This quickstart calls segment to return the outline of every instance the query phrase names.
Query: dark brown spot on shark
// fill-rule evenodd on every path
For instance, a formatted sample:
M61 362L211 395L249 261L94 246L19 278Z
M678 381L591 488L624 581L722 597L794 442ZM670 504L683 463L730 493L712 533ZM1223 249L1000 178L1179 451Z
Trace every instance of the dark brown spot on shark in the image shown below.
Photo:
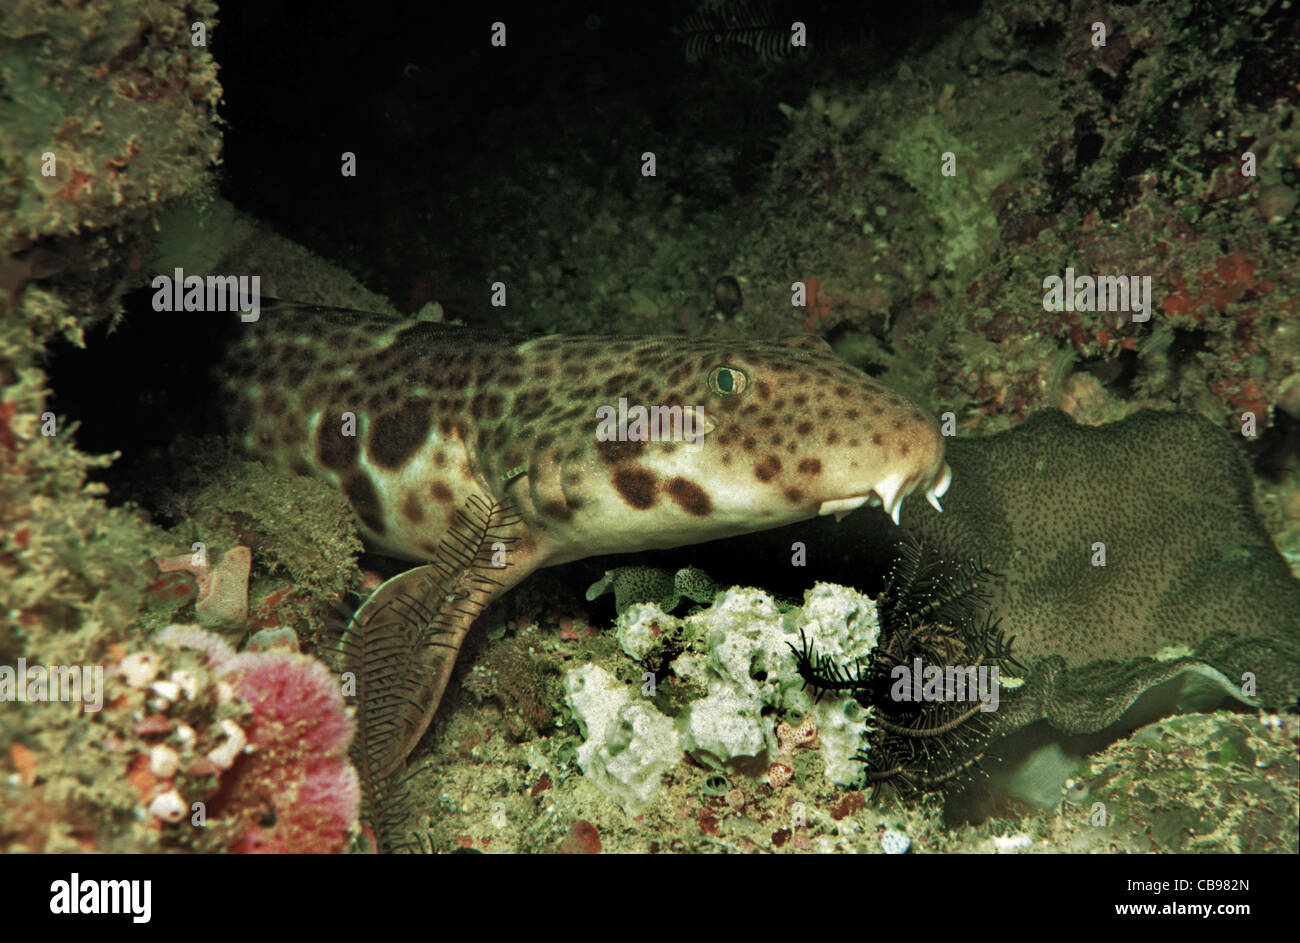
M519 394L515 397L511 405L511 413L521 419L532 419L540 416L544 411L549 401L549 392L542 388L535 388Z
M573 515L572 509L562 502L553 500L542 503L540 510L543 514L554 519L562 521L567 521L571 519Z
M795 428L796 433L801 436L806 437L812 433L814 427L812 423L806 420L798 423Z
M350 468L355 464L359 450L357 436L343 435L341 414L326 411L318 425L316 437L316 452L319 462L326 468L341 472Z
M371 426L368 441L368 456L376 465L387 470L397 470L404 466L411 457L427 440L431 431L432 404L428 399L412 398L396 410L385 413L377 418Z
M595 448L600 459L607 464L613 465L636 458L644 452L646 444L640 441L610 441L597 442Z
M401 507L401 513L407 521L413 524L419 524L423 522L424 518L424 510L422 504L414 493L408 491L404 496Z
M801 473L812 476L815 476L821 473L822 468L820 460L815 458L807 458L800 461L798 465L798 469Z
M377 492L370 478L364 472L354 472L344 482L344 490L357 516L368 529L381 537L386 532L381 503Z
M750 452L754 451L756 449L757 443L754 437L750 436L745 438L742 442L742 447L745 451Z
M883 438L879 433L873 433L871 437L871 441L874 446L878 447L882 447L884 443Z
M754 470L755 477L762 482L768 482L779 474L782 468L782 464L779 458L775 455L770 455L755 465Z
M453 494L446 484L440 481L436 481L430 484L430 492L432 497L440 503L449 504L453 502L454 498Z
M632 381L636 378L634 373L628 372L623 372L609 377L605 382L603 388L603 395L612 400L624 395Z
M666 482L665 489L669 495L686 513L696 517L706 517L712 512L711 500L706 492L694 482L684 478L676 477Z
M802 503L804 496L802 490L795 488L785 488L784 495L788 503L796 505Z
M648 509L655 504L657 497L657 481L654 475L641 469L618 469L613 476L613 484L627 504L636 509Z

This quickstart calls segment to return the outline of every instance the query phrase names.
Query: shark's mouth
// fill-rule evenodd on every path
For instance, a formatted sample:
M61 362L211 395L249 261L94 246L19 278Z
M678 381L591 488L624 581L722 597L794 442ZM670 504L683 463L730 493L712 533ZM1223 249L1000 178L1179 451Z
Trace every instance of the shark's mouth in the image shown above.
M865 494L822 502L819 508L819 515L833 514L839 520L852 511L864 505L883 507L896 524L900 524L900 517L903 500L917 487L918 482L905 483L903 476L896 475L885 479ZM928 502L937 510L943 512L939 499L946 492L951 482L951 472L945 462L941 471L932 481L925 493Z

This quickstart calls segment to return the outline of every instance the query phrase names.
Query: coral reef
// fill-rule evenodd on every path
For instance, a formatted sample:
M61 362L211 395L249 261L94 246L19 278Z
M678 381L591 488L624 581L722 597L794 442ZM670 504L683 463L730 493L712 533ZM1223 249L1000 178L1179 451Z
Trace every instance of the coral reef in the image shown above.
M924 26L842 22L851 52L831 41L776 55L782 31L766 21L711 50L711 31L687 31L688 60L665 67L662 43L606 55L619 29L650 30L633 7L554 32L546 83L531 66L498 74L493 108L463 91L478 62L441 52L325 74L289 49L266 54L287 14L208 3L72 4L23 0L0 13L0 664L107 666L102 711L71 703L0 703L0 847L50 851L343 849L355 821L336 679L293 650L318 651L323 616L363 584L352 512L331 489L237 459L205 420L159 454L143 454L129 427L207 408L187 375L174 399L152 399L147 384L201 347L180 323L166 324L153 359L112 379L134 406L115 418L48 378L89 338L86 360L111 359L103 336L148 320L121 302L158 272L258 272L268 296L459 319L491 332L684 333L720 340L820 333L850 362L951 420L954 483L942 516L908 505L902 523L946 555L977 557L993 570L988 607L1028 668L984 733L1041 730L1071 741L1040 762L1068 779L1018 793L1049 810L1009 801L977 827L954 825L933 795L904 802L843 787L865 718L803 711L789 626L809 610L773 598L709 641L713 609L674 618L684 598L706 607L723 588L674 579L686 556L661 571L599 563L620 617L613 632L551 623L556 612L576 613L596 572L561 570L514 593L512 618L489 614L411 771L404 827L436 851L1295 852L1296 717L1249 711L1293 708L1300 684L1300 593L1269 538L1300 575L1300 345L1298 32L1283 1L969 4ZM1150 276L1153 317L1044 309L1044 279L1067 271ZM898 538L883 516L857 512L836 531L808 529L809 579L849 583L866 543ZM265 148L263 132L300 142L332 121L340 139L372 141L362 176L328 190L300 147ZM159 569L198 541L240 572L214 614L210 570ZM555 674L562 664L607 694L605 706L569 704ZM158 642L155 629L202 617L224 635L185 635L203 651ZM776 560L763 580L790 561L789 533L744 544L744 560ZM330 20L346 44L378 17L363 9ZM211 196L222 132L229 134L222 188L240 208ZM686 108L647 108L640 89L652 83ZM297 44L323 62L339 61L327 34ZM629 174L629 155L658 152L657 175ZM815 651L846 667L857 655L818 638ZM478 286L508 281L510 304L488 304ZM1240 713L1185 714L1129 730L1171 710L1209 710L1223 702ZM223 30L225 100L208 45ZM993 775L1030 764L1009 745ZM1098 47L1083 26L1101 20L1110 40Z
M11 750L11 760L21 773L0 798L0 843L8 850L146 850L340 852L356 834L359 799L356 776L346 757L353 725L336 682L319 662L291 651L235 654L222 638L195 627L172 626L159 633L146 648L113 647L102 693L103 710L60 714Z
M222 92L207 41L217 24L215 3L178 4L161 0L80 7L37 2L9 4L0 13L0 54L6 63L6 93L0 107L0 301L37 330L48 330L48 310L63 312L63 326L74 336L84 327L117 313L121 295L145 274L142 267L157 218L167 204L201 186L220 149L216 111Z

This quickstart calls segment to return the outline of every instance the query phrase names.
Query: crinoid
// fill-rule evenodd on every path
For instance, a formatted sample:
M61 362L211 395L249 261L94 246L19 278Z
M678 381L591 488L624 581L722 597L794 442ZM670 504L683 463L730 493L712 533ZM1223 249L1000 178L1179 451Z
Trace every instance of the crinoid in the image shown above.
M350 754L361 779L362 819L370 823L382 851L417 850L420 844L401 829L407 815L405 759L427 728L442 694L445 659L454 658L464 631L501 584L489 574L508 556L500 551L514 540L507 531L519 519L514 507L472 496L442 539L430 563L386 582L353 614L335 628L332 660L356 709L357 729Z
M789 21L782 22L772 8L772 4L763 0L733 0L707 9L702 6L686 18L679 31L688 60L695 61L710 55L728 55L777 61L797 51L791 46Z
M974 694L988 695L989 679L995 686L1002 670L1024 671L1011 654L1011 641L1004 638L994 619L980 612L985 596L983 586L993 574L976 560L946 560L913 538L900 543L884 590L877 602L881 639L869 661L843 665L816 653L807 638L795 652L801 678L819 694L829 691L852 695L862 706L874 708L868 749L857 757L865 764L864 781L870 787L890 786L906 797L938 790L976 769L992 728L991 698L979 699Z

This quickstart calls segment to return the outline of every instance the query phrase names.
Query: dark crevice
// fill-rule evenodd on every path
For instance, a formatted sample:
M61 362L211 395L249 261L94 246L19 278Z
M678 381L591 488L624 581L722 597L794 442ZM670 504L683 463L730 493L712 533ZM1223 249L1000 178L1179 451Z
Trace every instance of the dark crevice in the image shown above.
M222 432L221 395L211 374L226 338L233 337L235 326L225 314L155 312L152 305L153 289L145 289L127 295L123 301L125 314L116 328L103 325L87 333L83 349L62 341L49 345L47 367L52 392L49 409L77 426L74 435L79 450L89 454L122 453L109 468L91 474L109 486L108 499L112 504L139 497L139 484L166 471L163 456L181 440Z

